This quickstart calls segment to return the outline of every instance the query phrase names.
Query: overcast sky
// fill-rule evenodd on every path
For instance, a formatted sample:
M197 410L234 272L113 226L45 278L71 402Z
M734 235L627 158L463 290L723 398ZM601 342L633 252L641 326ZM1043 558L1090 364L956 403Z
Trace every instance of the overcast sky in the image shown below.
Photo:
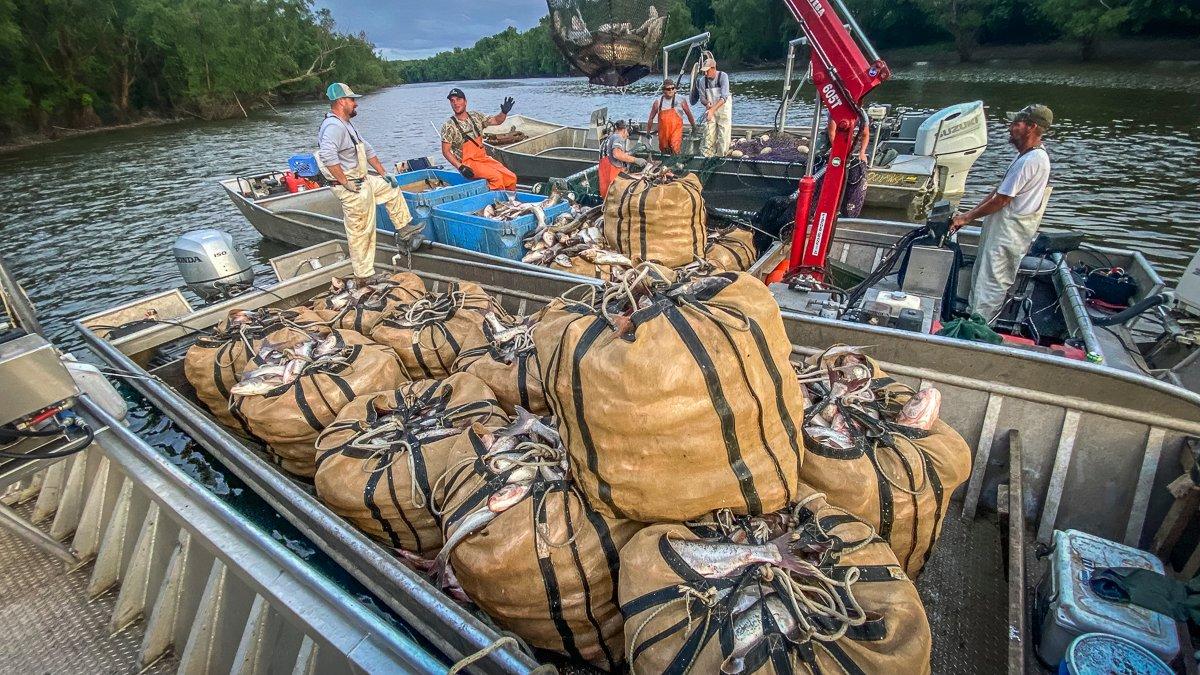
M483 37L497 33L512 25L521 31L532 27L548 12L545 0L507 0L503 2L486 2L478 0L316 0L316 6L330 8L340 31L355 33L365 31L368 37L381 51L385 58L420 58L457 47L466 47Z

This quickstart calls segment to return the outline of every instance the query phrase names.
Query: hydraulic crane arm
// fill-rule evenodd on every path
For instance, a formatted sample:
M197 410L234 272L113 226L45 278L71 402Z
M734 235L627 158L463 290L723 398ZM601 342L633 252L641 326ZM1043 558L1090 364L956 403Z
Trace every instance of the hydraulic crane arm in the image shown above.
M827 253L835 228L855 126L864 129L868 121L860 103L867 94L890 77L890 70L871 45L841 0L784 0L808 39L812 69L812 80L818 92L813 128L815 134L822 106L828 110L834 134L814 216L808 219L814 188L813 166L816 138L810 139L810 154L805 175L800 181L791 251L785 269L789 278L804 274L820 282L824 278ZM865 55L851 33L851 29L870 55Z

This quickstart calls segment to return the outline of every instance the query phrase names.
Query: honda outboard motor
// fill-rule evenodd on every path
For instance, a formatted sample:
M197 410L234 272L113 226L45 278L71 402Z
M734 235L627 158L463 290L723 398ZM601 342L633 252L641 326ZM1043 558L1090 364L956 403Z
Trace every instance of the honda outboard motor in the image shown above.
M233 296L251 287L254 275L250 262L235 246L231 234L215 229L203 229L184 234L175 241L173 251L181 275L188 287L206 301L217 300Z

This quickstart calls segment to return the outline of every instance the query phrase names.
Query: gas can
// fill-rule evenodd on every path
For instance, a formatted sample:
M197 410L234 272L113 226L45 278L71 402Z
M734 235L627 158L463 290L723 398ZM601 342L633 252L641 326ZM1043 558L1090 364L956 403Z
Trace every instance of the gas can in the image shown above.
M1054 532L1054 549L1050 561L1049 577L1039 587L1039 606L1046 610L1042 617L1038 655L1048 665L1057 666L1063 659L1068 647L1076 637L1086 633L1103 633L1122 637L1147 649L1165 662L1173 660L1180 647L1174 619L1166 615L1136 606L1107 600L1093 592L1090 585L1091 576L1096 569L1112 567L1137 567L1163 573L1164 567L1160 560L1150 553L1075 530Z

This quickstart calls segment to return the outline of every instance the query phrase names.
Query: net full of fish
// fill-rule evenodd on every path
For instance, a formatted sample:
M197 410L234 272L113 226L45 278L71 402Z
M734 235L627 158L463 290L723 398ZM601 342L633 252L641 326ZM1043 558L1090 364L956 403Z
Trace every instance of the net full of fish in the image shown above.
M920 598L891 551L866 524L826 502L821 494L803 487L795 503L778 512L757 517L736 516L721 510L701 523L652 525L637 534L621 552L620 598L625 619L626 646L631 672L762 673L827 672L929 672L931 633Z
M542 222L525 240L524 245L528 252L522 257L522 262L561 269L589 276L599 276L594 272L601 270L606 273L602 278L606 280L633 266L629 258L613 250L605 238L603 231L603 207L598 205L590 208L573 207L571 211L560 215L548 223Z
M313 334L306 341L288 346L266 343L260 349L254 362L248 365L241 381L230 390L229 410L255 436L267 443L271 452L284 469L300 476L311 477L315 470L315 442L319 432L335 419L340 410L356 396L372 392L392 390L408 379L394 352L353 331L334 330L325 336Z
M837 345L810 359L797 373L808 401L803 430L807 454L800 480L827 494L829 501L871 524L892 547L909 574L917 577L931 554L941 529L952 492L969 477L972 454L963 437L939 418L942 396L935 387L916 391L890 378L860 348Z
M456 437L476 423L490 430L508 424L508 418L485 383L468 373L456 373L443 380L423 380L404 383L394 390L359 396L344 407L317 439L314 486L318 497L324 504L381 543L417 556L434 556L442 545L440 513L432 508L433 487L446 471Z
M445 544L434 566L442 583L448 582L450 570L463 591L501 627L513 632L530 644L612 671L623 661L622 620L616 601L616 575L619 565L619 549L642 525L624 519L608 518L594 512L574 482L568 458L553 418L537 416L519 407L511 425L491 432L478 427L458 438L456 459L446 473L443 516Z

